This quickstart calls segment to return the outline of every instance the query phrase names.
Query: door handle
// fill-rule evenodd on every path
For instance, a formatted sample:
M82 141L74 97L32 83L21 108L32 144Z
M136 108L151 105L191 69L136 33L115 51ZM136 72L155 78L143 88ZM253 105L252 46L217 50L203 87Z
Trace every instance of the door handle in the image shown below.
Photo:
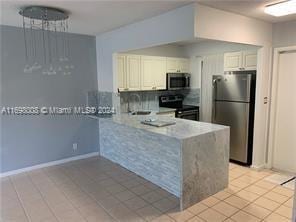
M216 101L215 103L216 99L217 87L217 82L219 79L220 78L216 79L213 80L212 97L212 122L215 122L216 118Z

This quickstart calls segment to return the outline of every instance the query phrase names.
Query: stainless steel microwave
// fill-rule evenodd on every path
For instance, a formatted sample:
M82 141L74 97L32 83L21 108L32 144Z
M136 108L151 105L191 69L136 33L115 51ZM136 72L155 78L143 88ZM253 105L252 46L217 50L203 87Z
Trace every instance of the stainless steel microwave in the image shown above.
M190 74L186 73L167 73L166 84L167 91L168 90L186 89L190 88Z

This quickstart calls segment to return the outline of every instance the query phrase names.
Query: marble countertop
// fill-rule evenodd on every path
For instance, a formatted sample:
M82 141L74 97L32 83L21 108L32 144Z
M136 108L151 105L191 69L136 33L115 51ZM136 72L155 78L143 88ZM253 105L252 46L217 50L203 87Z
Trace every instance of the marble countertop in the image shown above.
M159 110L155 110L156 114L165 113L175 112L177 110L174 108L169 108L163 107L159 107Z
M127 114L116 114L109 118L104 118L104 120L110 121L139 129L140 129L170 137L182 140L189 138L198 136L204 134L229 128L228 126L214 124L202 122L188 120L170 117L164 116L150 115L134 116ZM175 121L177 124L163 127L156 127L142 124L141 121L146 119L156 119L166 121ZM92 118L98 118L100 117L92 116Z

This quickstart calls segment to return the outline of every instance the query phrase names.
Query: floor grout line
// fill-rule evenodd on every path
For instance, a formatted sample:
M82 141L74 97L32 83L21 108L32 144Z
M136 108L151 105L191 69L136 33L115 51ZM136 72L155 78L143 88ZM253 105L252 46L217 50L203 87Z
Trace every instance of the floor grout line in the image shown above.
M38 193L55 219L61 221L45 197L43 191L38 182L38 170L41 177L45 176L55 189L63 195L65 199L82 218L87 221L88 215L84 211L80 211L81 204L73 204L71 198L71 189L74 189L73 198L75 198L75 189L77 188L76 196L80 193L94 202L85 205L86 207L94 203L104 211L104 213L117 222L122 221L116 214L116 218L110 211L105 204L101 204L100 200L105 198L105 194L109 197L115 198L118 202L111 206L111 208L121 205L127 209L127 216L129 214L135 217L146 221L144 215L139 215L138 211L148 206L156 209L160 214L155 215L158 217L164 215L175 221L177 221L174 217L175 213L174 208L163 212L153 205L157 202L163 200L176 201L173 197L164 195L161 199L153 201L147 201L143 196L151 192L157 192L158 188L151 187L147 188L147 192L139 194L131 189L144 185L149 185L149 181L146 180L118 165L111 162L103 158L93 158L85 159L37 170L36 179L34 174L29 172L23 173L24 177L29 180L33 187ZM223 190L228 194L219 199L213 195L210 197L215 197L218 201L209 207L205 204L206 208L196 213L189 210L190 215L186 215L186 222L195 217L203 219L200 215L204 212L210 209L228 219L234 220L232 217L240 212L258 219L258 221L263 221L273 214L278 215L289 220L289 216L276 213L276 210L283 206L290 209L291 207L285 205L291 198L290 193L283 190L284 196L280 191L274 192L275 189L282 186L278 185L270 186L267 184L259 184L261 181L274 184L263 179L269 176L274 172L266 170L257 171L232 164L230 164L228 190ZM11 185L17 196L17 200L21 205L24 215L28 221L32 221L23 204L23 201L12 178L8 177ZM217 210L213 207L221 203L235 207L236 211L227 216ZM263 206L259 205L254 202L263 197L278 204L273 210ZM240 209L224 200L236 196L248 203ZM260 217L252 211L247 212L247 207L253 205L266 209ZM131 207L126 203L134 198L139 198L145 203L139 208L135 207ZM112 186L119 186L118 189L110 191L99 183L108 180L112 181ZM273 192L286 198L285 202L279 195L280 199L276 200L264 195ZM116 195L122 192L128 192L134 193L129 197L121 199ZM99 189L96 197L96 185L102 188L103 193L101 198ZM245 190L255 185L259 188L257 194L253 189ZM135 186L129 187L128 181L135 181ZM67 184L69 184L69 193L67 190ZM125 189L120 191L120 185ZM232 177L232 170L235 177ZM26 196L26 190L23 191ZM124 186L124 182L128 183ZM258 172L258 174L254 173L251 172ZM102 179L99 178L102 174ZM119 192L113 192L118 190Z

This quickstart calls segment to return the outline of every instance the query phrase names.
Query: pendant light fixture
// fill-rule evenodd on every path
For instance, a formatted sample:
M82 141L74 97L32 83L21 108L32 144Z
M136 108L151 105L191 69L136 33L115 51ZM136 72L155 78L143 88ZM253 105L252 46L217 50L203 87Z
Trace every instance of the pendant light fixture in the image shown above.
M32 73L36 71L41 71L45 75L53 75L57 74L70 75L71 71L74 67L69 60L69 35L67 35L68 31L68 13L59 9L49 7L37 6L30 6L24 8L19 11L19 14L22 15L23 21L24 46L25 50L26 64L24 68L24 73Z

